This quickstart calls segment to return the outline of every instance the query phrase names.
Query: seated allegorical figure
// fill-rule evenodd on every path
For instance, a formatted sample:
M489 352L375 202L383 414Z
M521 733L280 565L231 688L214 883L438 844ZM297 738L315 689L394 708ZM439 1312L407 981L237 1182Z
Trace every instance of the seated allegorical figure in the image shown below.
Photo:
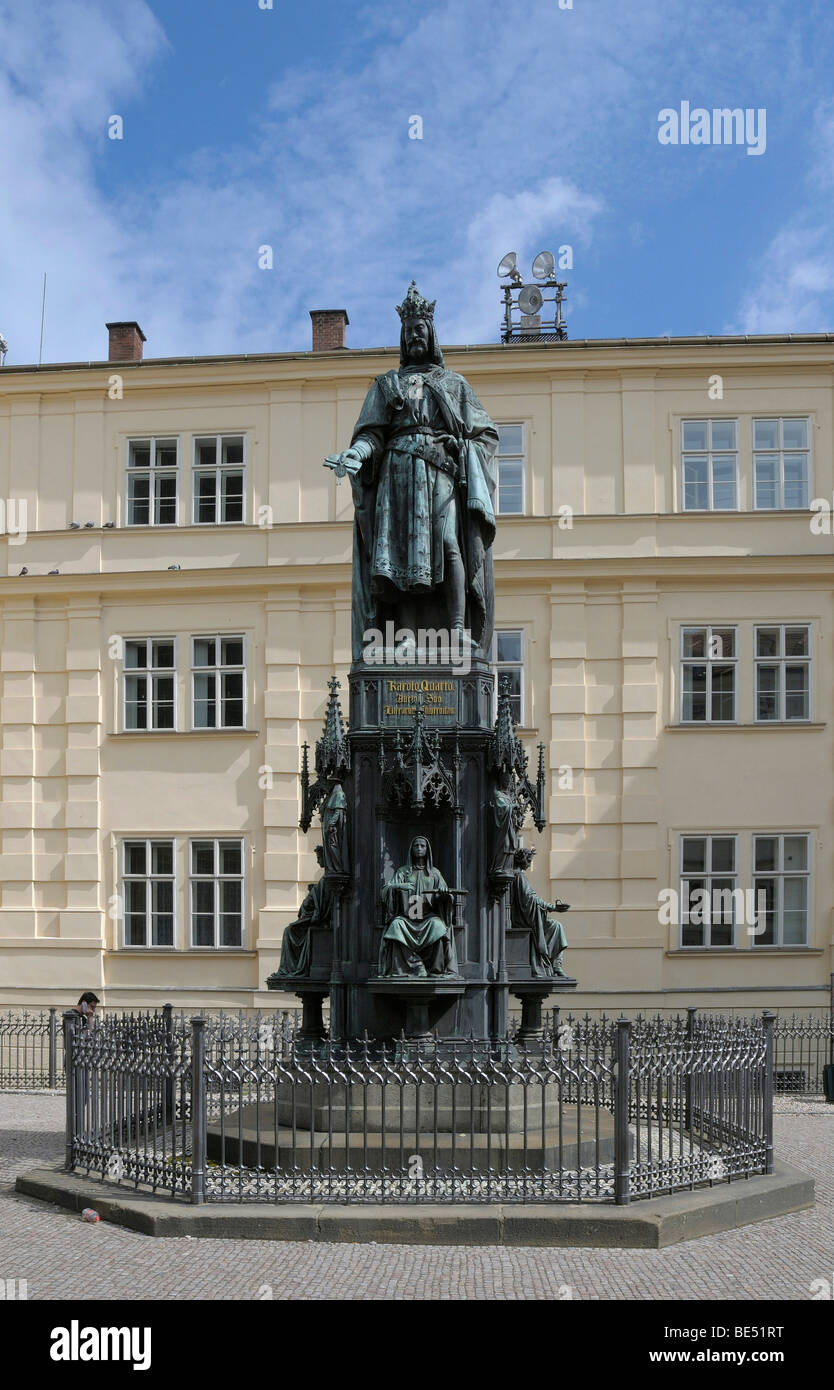
M440 871L433 867L431 847L425 836L418 836L411 843L408 863L398 869L383 889L383 899L390 918L381 943L379 973L383 977L405 977L417 979L457 975L458 971L453 932L447 921L451 914L452 896Z
M562 967L562 954L567 945L567 939L562 923L548 919L548 911L567 911L570 905L559 901L548 903L537 896L525 876L535 854L535 849L521 847L514 854L515 871L511 892L511 923L513 928L528 930L530 934L530 962L532 973L539 977L568 977Z
M308 885L308 892L301 906L297 920L286 928L283 935L279 969L269 978L274 981L309 975L310 966L311 928L315 926L329 927L332 907L332 893L326 877ZM320 844L314 849L320 867L324 868L324 850Z

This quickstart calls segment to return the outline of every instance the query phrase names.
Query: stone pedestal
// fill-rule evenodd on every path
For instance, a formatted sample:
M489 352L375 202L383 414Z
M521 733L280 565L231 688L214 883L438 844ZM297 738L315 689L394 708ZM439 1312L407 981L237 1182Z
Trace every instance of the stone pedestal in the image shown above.
M501 1040L508 1034L510 992L522 999L524 1039L540 1037L542 998L576 984L565 980L538 981L531 978L530 932L512 929L509 906L520 827L530 817L540 831L545 823L546 782L543 744L537 773L528 772L528 757L515 736L508 692L500 696L495 718L495 676L486 660L473 658L471 669L439 665L376 665L355 663L349 677L349 725L345 728L336 679L332 680L322 736L315 749L315 777L311 778L309 750L305 744L302 768L302 829L308 829L316 811L322 818L322 852L332 908L329 925L310 928L309 975L269 987L293 989L305 1002L304 1037L321 1036L315 996L329 996L331 1040L419 1038ZM449 890L431 909L442 917L454 946L443 958L457 964L457 976L384 977L391 960L380 951L392 912L383 889L400 867L410 862L410 847L418 836L431 846L431 863ZM396 910L411 915L410 904Z
M542 1039L544 1032L542 1014L543 1004L551 997L569 993L577 987L577 980L563 975L527 980L514 980L510 986L510 993L521 1001L522 1009L522 1017L518 1035L518 1042L522 1045L528 1045Z
M302 1023L297 1035L300 1040L313 1043L322 1041L326 1036L327 1031L323 1020L323 1005L329 991L317 982L303 983L299 981L287 982L302 1004Z
M458 999L465 995L466 987L464 980L449 977L423 981L396 978L369 980L367 986L369 994L382 998L395 999L405 1007L404 1033L407 1040L418 1041L431 1036L435 1020L446 1011L451 1000Z
M337 1038L369 1036L373 1038L418 1037L434 1030L441 1037L498 1037L506 1032L508 999L500 911L488 896L487 823L490 786L487 757L494 721L494 674L483 661L464 674L452 667L358 667L349 677L349 735L351 770L344 784L349 808L352 881L342 900L337 933L334 929L334 968L331 979L331 1035ZM424 990L413 982L378 980L380 947L387 921L381 886L407 858L409 846L416 835L425 835L432 845L433 863L456 894L452 922L460 979L450 986L441 981ZM453 786L424 787L422 802L410 799L395 770L397 746L405 755L419 704L427 733L438 733L442 761L452 774Z
M331 1096L314 1094L310 1108L305 1110L297 1096L294 1111L291 1096L279 1101L277 1118L274 1106L248 1107L228 1116L224 1126L208 1125L208 1157L217 1162L302 1173L314 1170L408 1172L414 1156L422 1156L427 1167L452 1170L464 1161L467 1171L552 1171L614 1161L614 1117L607 1109L597 1113L590 1107L564 1106L560 1122L556 1095L547 1097L536 1106L527 1094L527 1132L524 1127L524 1100L521 1087L494 1087L487 1126L486 1087L475 1087L469 1096L457 1095L452 1129L451 1087L438 1086L437 1114L444 1127L434 1128L434 1099L423 1095L419 1113L405 1095L401 1118L399 1098L390 1097L383 1117L382 1092L391 1088L378 1087L376 1097L369 1093L366 1128L359 1095L342 1097L342 1107L329 1103Z

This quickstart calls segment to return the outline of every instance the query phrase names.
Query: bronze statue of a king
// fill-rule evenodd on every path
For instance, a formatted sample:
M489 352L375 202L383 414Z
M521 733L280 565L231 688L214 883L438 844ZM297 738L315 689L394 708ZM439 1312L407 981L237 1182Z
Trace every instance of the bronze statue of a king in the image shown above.
M375 379L367 395L348 449L325 460L338 476L350 475L355 508L352 596L352 641L354 662L360 660L373 631L384 632L389 621L405 634L428 628L445 628L474 654L488 658L493 629L494 595L491 548L495 532L494 493L496 484L493 459L498 444L497 430L465 379L445 367L434 324L434 302L424 300L413 281L401 306L400 365Z
M559 971L556 925L542 919L534 942L529 921L511 913L511 892L525 889L539 915L549 909L516 874L515 857L527 815L541 833L546 822L544 744L533 781L514 726L509 691L496 695L492 656L497 429L465 379L445 366L434 323L434 309L413 283L400 305L400 364L372 381L348 447L324 460L338 477L350 476L354 505L352 596L352 662L348 677L349 719L345 728L336 678L332 679L322 735L316 743L312 780L307 744L302 755L302 831L319 815L329 914L302 912L271 988L291 988L303 1001L305 1038L324 1037L323 1000L329 997L331 1038L420 1039L433 1029L444 1039L506 1037L511 996L521 1000L524 1037L540 1033L542 999L576 985Z

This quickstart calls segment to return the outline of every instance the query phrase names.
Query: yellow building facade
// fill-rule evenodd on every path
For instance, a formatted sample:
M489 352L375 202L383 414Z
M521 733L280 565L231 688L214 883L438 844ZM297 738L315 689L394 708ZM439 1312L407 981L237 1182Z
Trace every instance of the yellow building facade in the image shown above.
M0 492L5 520L0 607L0 1004L64 1004L93 988L107 1005L244 1007L294 1003L264 989L316 865L316 830L299 832L299 746L319 735L329 676L345 677L350 661L351 489L322 467L324 456L346 445L371 379L397 363L396 350L331 350L306 353L0 368ZM524 836L540 850L531 875L540 894L569 901L567 970L579 979L579 1008L802 1007L826 1004L833 958L834 570L829 509L834 493L834 337L536 343L445 348L446 364L465 375L500 428L498 535L495 543L497 660L513 682L523 742L545 741L550 769L549 827ZM720 910L693 911L694 894L718 891ZM748 893L764 910L747 920Z

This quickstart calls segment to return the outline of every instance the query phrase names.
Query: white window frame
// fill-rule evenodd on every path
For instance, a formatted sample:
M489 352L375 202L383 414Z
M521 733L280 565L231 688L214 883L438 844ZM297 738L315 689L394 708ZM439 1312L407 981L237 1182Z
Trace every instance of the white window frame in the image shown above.
M754 894L756 890L756 879L773 878L777 881L775 924L775 941L767 942L760 936L751 936L752 948L766 949L799 950L809 947L811 937L813 880L812 867L813 834L806 830L782 830L778 831L756 830L751 834L750 859L750 876ZM807 883L806 902L805 938L803 942L784 942L784 883L787 878L804 879ZM806 869L802 871L784 870L784 842L786 838L804 838L806 842ZM769 838L778 840L778 868L774 870L756 870L756 840Z
M147 836L126 834L121 838L119 854L122 914L121 925L121 949L129 951L140 950L150 950L169 951L177 949L178 923L178 881L177 876L178 842L176 837L159 835ZM153 942L153 885L155 881L172 882L172 940L169 945ZM128 907L127 882L144 882L146 886L145 924L146 940L142 945L127 942ZM126 866L126 852L128 844L144 844L146 857L146 874L128 874ZM172 873L168 875L154 874L152 870L153 860L152 847L156 844L170 845L172 858Z
M246 949L247 907L246 838L238 834L212 834L202 835L196 834L190 836L187 843L187 868L189 891L188 941L190 950L240 951ZM221 907L221 886L224 881L241 881L240 938L235 945L223 945L219 944ZM214 883L214 917L213 930L214 942L212 946L197 944L194 940L194 883L208 881ZM224 842L240 844L241 870L239 875L224 875L219 872L220 846ZM212 843L214 865L212 875L195 875L193 871L193 846L199 843Z
M739 508L739 431L740 423L737 417L707 416L687 416L680 419L680 512L693 513L714 511L721 512L737 512ZM685 459L695 456L705 458L707 465L707 507L686 507ZM717 459L734 459L734 478L735 504L731 507L717 507L714 503L714 464ZM689 423L707 425L707 448L702 450L684 448L684 428ZM731 450L715 449L712 444L713 423L734 425L736 446Z
M754 677L753 683L754 722L762 726L788 724L803 724L812 722L813 716L813 624L808 621L791 622L758 622L754 624L753 641ZM803 665L807 667L808 677L808 713L800 718L787 716L786 665ZM759 718L759 667L769 665L779 667L778 711L776 719ZM808 635L808 656L784 656L785 632L787 628L804 628ZM759 656L757 652L759 631L778 630L780 635L780 654L776 656Z
M128 667L123 656L122 667L122 691L121 710L122 732L137 734L160 732L177 732L179 727L179 717L178 640L176 636L157 635L153 637L131 636L122 638L124 654L130 642L144 643L153 650L158 642L173 645L174 658L172 667ZM151 685L151 693L147 702L152 721L143 729L138 727L134 728L128 725L127 714L127 684L129 676L144 676ZM170 676L174 683L173 710L173 723L171 727L157 725L155 718L156 699L154 695L156 680L160 676Z
M496 469L496 515L511 517L527 515L527 430L526 423L522 421L502 421L496 423L496 429L499 433L499 445L495 455ZM519 462L521 471L521 509L517 511L506 511L501 508L501 466L502 458L507 462ZM520 428L521 432L521 454L512 453L502 456L500 452L500 429L506 427Z
M248 646L246 635L239 632L225 633L201 633L190 636L190 657L191 679L190 702L190 726L192 731L209 733L215 730L245 731L247 727L248 712L247 667ZM195 667L195 643L199 641L213 641L217 643L225 641L240 641L242 648L242 665L224 665L218 661L214 666ZM222 676L227 673L232 674L242 673L242 723L229 725L222 723ZM214 698L216 721L214 725L197 725L196 720L196 675L215 673L215 694ZM215 658L219 651L215 646Z
M763 512L787 511L800 512L807 510L813 493L812 486L812 420L809 415L799 414L782 416L761 414L751 417L752 501L752 510ZM778 497L775 507L759 506L757 496L756 455L775 454L778 458L778 476L777 481ZM796 506L786 506L785 501L785 453L790 454L806 454L807 460L805 501ZM803 449L784 447L784 422L795 420L805 421L807 434L807 447ZM756 424L766 421L776 421L778 428L778 443L775 449L756 448L755 440Z
M696 727L712 725L722 727L738 723L739 679L739 630L737 625L732 623L713 624L689 622L680 624L679 647L679 722L688 727ZM685 684L685 667L703 664L706 668L706 701L707 717L703 719L686 718L684 714ZM731 665L735 672L733 687L733 714L731 719L717 719L712 717L712 668L718 665ZM684 654L684 635L691 632L706 632L706 654L703 658L689 657ZM710 655L714 642L721 632L731 632L734 636L734 657Z
M737 938L737 926L736 899L733 897L733 918L731 936L729 943L712 943L712 928L713 879L732 880L732 891L739 888L739 832L686 830L679 833L678 867L679 904L678 945L681 950L692 951L714 950L719 951L735 949ZM695 879L703 879L708 898L708 913L710 920L692 924L699 927L703 934L703 940L698 944L684 943L684 925L684 904L689 901L684 887ZM684 870L684 843L686 839L706 840L705 869L702 874ZM732 871L716 870L712 869L712 844L713 840L732 840L734 849Z
M216 434L208 433L195 433L192 437L192 524L202 527L219 526L240 526L246 524L247 512L248 439L246 431L227 430ZM222 476L234 472L240 472L242 493L240 520L227 521L219 515L222 502ZM215 443L215 460L222 459L223 441L240 439L242 443L242 462L233 464L217 463L207 467L198 463L197 450L199 444L213 439ZM199 506L198 475L211 473L215 474L215 505L217 514L214 520L204 521L199 520Z
M497 714L498 700L500 695L501 675L504 669L520 669L519 694L520 717L517 722L519 727L525 727L526 716L527 712L526 707L526 630L522 627L501 627L494 628L492 648L492 664L496 674L495 689L495 709ZM499 635L518 634L520 639L520 663L514 662L507 662L499 663L497 656Z
M124 511L125 526L134 529L168 528L179 524L181 481L181 436L164 434L160 436L135 435L126 439L126 453ZM176 451L176 463L174 468L159 468L152 462L145 469L131 466L131 446L148 444L151 461L155 458L157 444L175 443ZM158 522L154 518L158 503L155 485L157 478L174 475L175 480L174 521ZM150 479L149 494L149 520L145 522L131 522L131 479L146 475Z

